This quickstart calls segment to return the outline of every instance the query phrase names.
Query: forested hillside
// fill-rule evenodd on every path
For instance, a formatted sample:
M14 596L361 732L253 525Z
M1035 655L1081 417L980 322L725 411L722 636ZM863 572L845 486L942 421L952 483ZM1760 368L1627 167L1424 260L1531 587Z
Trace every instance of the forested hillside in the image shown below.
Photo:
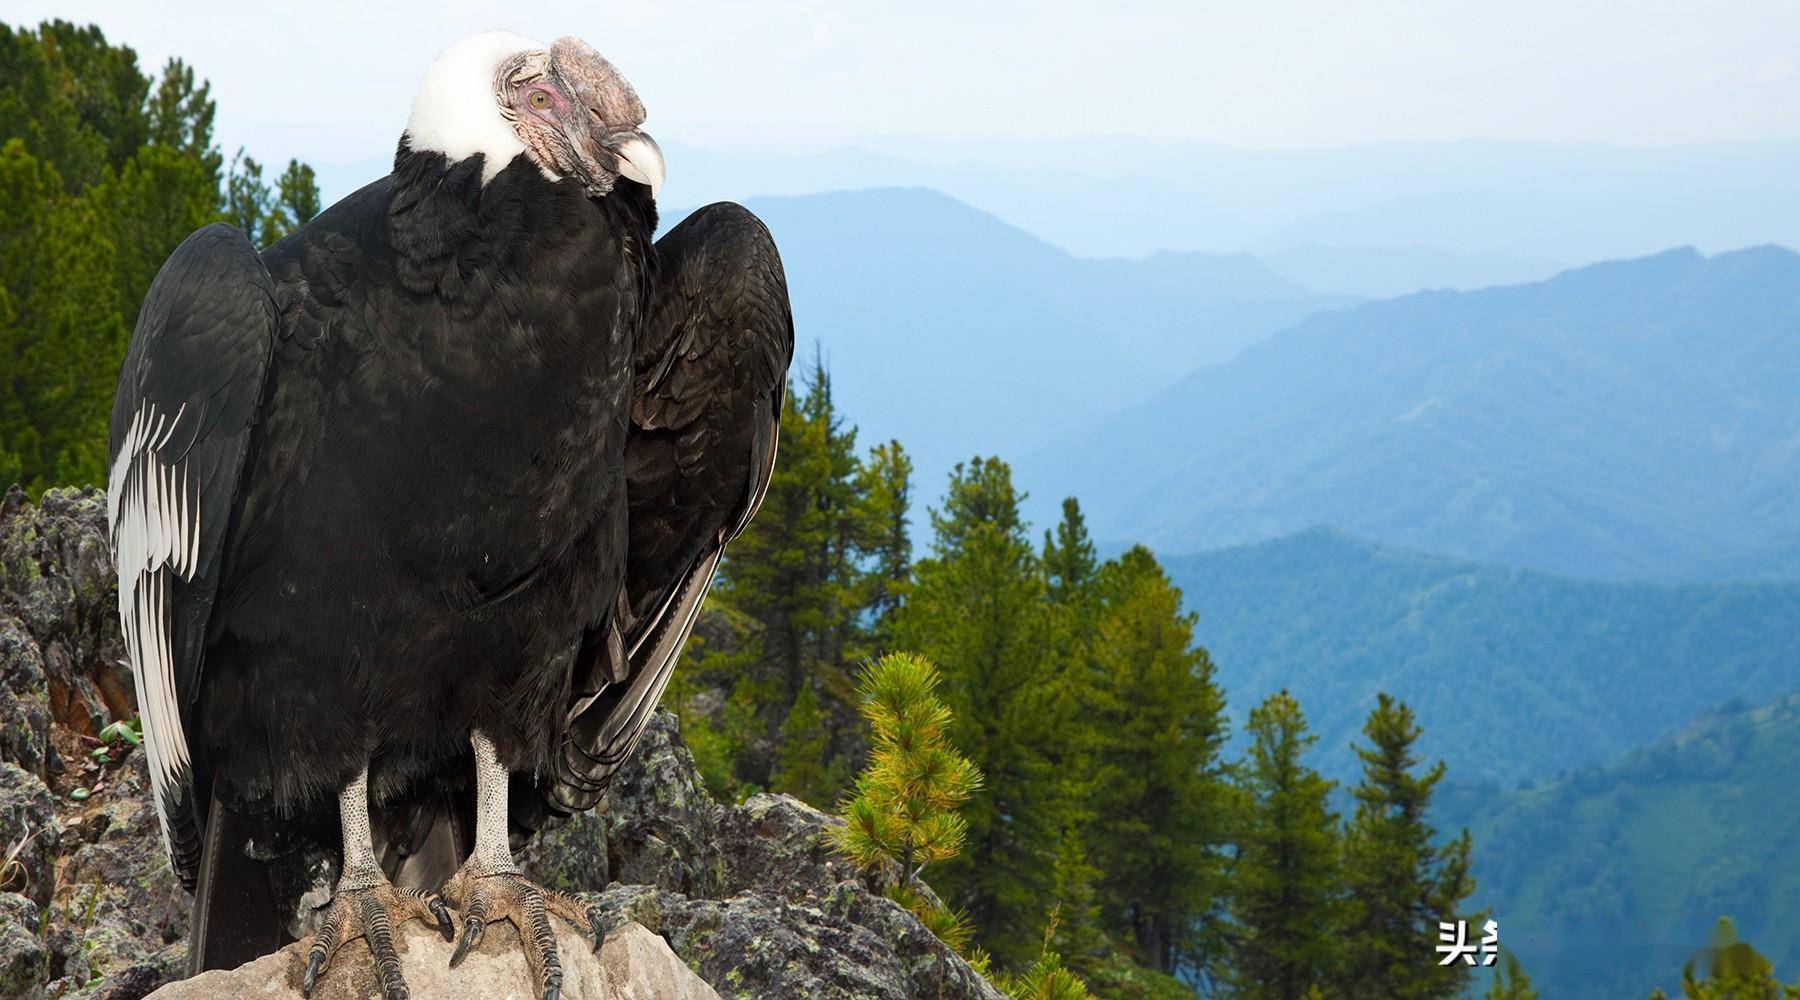
M1738 927L1778 969L1793 970L1800 960L1800 798L1795 791L1795 761L1800 759L1800 694L1761 705L1729 705L1675 734L1602 767L1589 766L1537 787L1509 790L1493 785L1446 785L1436 815L1451 829L1467 824L1475 839L1476 902L1498 914L1506 938L1548 996L1578 998L1642 997L1653 985L1674 991L1681 969L1720 914L1732 914Z
M51 485L104 483L107 428L121 360L145 292L166 256L192 231L212 221L230 220L263 246L310 219L321 207L311 168L292 160L278 177L265 178L262 166L239 150L227 166L212 136L216 105L207 81L179 59L171 59L155 77L140 68L131 47L109 44L101 30L57 21L27 30L0 24L0 250L0 438L0 483L22 482L34 492Z
M1229 363L1199 370L1162 395L1023 461L1020 481L1032 491L1083 496L1099 538L1143 542L1170 554L1263 540L1321 525L1428 551L1588 578L1673 581L1800 578L1800 453L1791 446L1800 423L1800 255L1777 246L1704 256L1690 249L1579 268L1540 283L1468 292L1425 293L1321 314L1256 346Z
M1423 746L1428 754L1449 760L1457 777L1512 784L1607 761L1684 726L1701 711L1736 697L1758 702L1800 687L1800 584L1619 584L1579 580L1431 556L1316 529L1276 541L1163 560L1199 620L1195 634L1218 661L1221 682L1245 702L1286 687L1307 707L1327 747L1342 747L1382 690L1406 698L1430 724ZM1348 774L1353 762L1342 753L1327 753L1320 764L1334 778Z

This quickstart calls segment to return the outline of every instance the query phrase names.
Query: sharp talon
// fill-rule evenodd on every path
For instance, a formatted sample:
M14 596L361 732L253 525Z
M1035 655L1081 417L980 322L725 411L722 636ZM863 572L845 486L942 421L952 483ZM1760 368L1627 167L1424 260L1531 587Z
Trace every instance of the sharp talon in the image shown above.
M559 1000L560 996L560 991L558 986L553 984L546 987L543 996L542 1000Z
M605 932L598 907L589 910L588 919L592 934L593 943L592 948L595 955L600 952L605 939Z
M432 896L428 905L438 924L438 929L444 941L448 942L454 940L454 926L445 903L440 896Z
M309 997L315 986L319 973L323 970L326 960L326 953L322 950L314 950L310 956L303 978L302 990L303 996Z
M478 946L484 932L484 921L478 917L471 917L465 923L463 934L454 951L449 964L451 968L457 968L472 948Z

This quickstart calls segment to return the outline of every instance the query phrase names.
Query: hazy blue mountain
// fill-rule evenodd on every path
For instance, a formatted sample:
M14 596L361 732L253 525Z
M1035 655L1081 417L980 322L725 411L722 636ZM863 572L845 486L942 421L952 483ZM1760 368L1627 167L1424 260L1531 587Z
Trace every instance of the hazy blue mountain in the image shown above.
M1685 242L1713 251L1760 243L1800 244L1800 141L1716 143L1656 148L1625 148L1601 144L1486 141L1381 143L1340 148L1263 150L1155 142L1127 137L1046 142L835 138L809 148L699 148L662 133L670 173L663 200L668 207L886 186L924 186L948 193L1077 255L1134 257L1161 250L1255 253L1266 260L1307 247L1349 248L1353 253L1319 270L1287 271L1314 289L1384 296L1435 287L1467 288L1543 277L1519 262L1582 261L1637 255ZM272 149L313 162L328 203L385 173L391 164L391 139L366 141L370 156L349 163L319 158L319 142L271 136Z
M1322 308L1343 305L1347 299L1314 295L1245 255L1159 254L1140 260L1081 259L947 196L923 189L884 189L786 198L753 198L746 203L769 224L783 253L803 354L816 341L828 356L839 401L860 427L864 441L898 437L914 455L921 497L936 497L950 465L978 452L1016 456L1072 434L1200 365L1216 362Z
M1431 247L1333 246L1313 244L1257 253L1258 259L1300 284L1316 290L1374 298L1396 297L1424 289L1469 289L1542 280L1566 269L1566 265L1542 258L1521 258L1497 254L1461 253Z
M1071 493L1081 497L1099 538L1146 540L1162 552L1194 551L1280 536L1318 524L1434 552L1593 578L1666 580L1800 578L1800 254L1764 247L1706 257L1688 249L1568 271L1546 282L1468 292L1432 292L1323 313L1021 462L1021 480L1040 502Z
M1425 555L1315 530L1270 542L1188 556L1161 557L1199 621L1196 639L1211 652L1237 721L1269 694L1285 687L1298 698L1321 738L1320 768L1335 778L1356 774L1348 748L1383 690L1416 708L1424 730L1423 753L1445 759L1457 780L1490 779L1508 785L1602 763L1677 729L1703 709L1734 697L1758 702L1800 687L1800 584L1624 584L1576 580Z
M1080 256L1140 256L1158 249L1268 252L1309 244L1378 249L1428 248L1475 257L1581 261L1638 255L1686 242L1713 251L1760 243L1800 244L1800 142L1789 140L1632 148L1604 144L1503 141L1393 142L1319 149L1254 149L1158 142L1119 136L1052 141L966 140L949 143L903 136L807 149L715 149L681 146L674 136L662 136L669 151L669 200L680 203L889 185L930 187L969 202ZM1501 271L1470 282L1479 286L1528 276ZM1433 286L1424 280L1402 292Z
M1752 708L1740 703L1712 713L1684 730L1602 768L1589 768L1529 790L1458 786L1441 789L1432 819L1442 832L1470 827L1474 843L1475 904L1492 908L1504 943L1518 954L1543 996L1581 1000L1643 997L1658 985L1677 997L1682 965L1705 943L1718 916L1731 915L1740 935L1771 960L1784 983L1800 976L1800 814L1800 782L1795 781L1794 762L1800 759L1800 693Z

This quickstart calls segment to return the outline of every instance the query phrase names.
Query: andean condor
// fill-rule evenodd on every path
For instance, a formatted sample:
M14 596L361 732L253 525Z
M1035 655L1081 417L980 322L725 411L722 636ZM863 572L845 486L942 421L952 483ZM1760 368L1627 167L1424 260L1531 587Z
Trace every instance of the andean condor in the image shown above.
M190 963L194 970L236 965L313 930L307 991L345 943L366 936L390 998L406 996L390 928L418 916L453 934L445 898L465 917L458 958L493 920L512 919L545 998L561 990L551 915L593 929L574 902L526 882L512 862L509 837L595 803L659 699L726 545L751 519L769 480L793 332L781 262L766 228L739 205L702 208L653 245L662 162L635 92L614 67L578 38L541 44L496 31L457 42L432 64L417 94L389 176L362 188L265 251L225 224L196 231L168 259L150 289L123 366L112 418L109 499L122 624L134 671L156 804L173 867L195 897ZM333 871L337 881L328 907L308 906Z

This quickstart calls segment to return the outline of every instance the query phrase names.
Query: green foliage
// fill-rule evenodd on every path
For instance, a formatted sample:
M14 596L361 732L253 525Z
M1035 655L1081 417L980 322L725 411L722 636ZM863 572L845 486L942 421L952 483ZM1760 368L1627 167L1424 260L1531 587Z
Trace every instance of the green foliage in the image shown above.
M115 249L90 201L62 195L63 183L55 168L34 158L16 138L0 149L0 373L0 482L22 482L34 494L51 485L103 483L111 397L126 339L126 329L115 290Z
M265 238L272 243L297 230L318 214L321 209L320 198L313 169L308 165L292 159L277 181L274 199L265 221Z
M729 744L729 783L737 787L806 785L810 800L827 805L850 783L852 764L863 752L860 736L848 723L855 717L851 665L879 650L895 648L890 621L907 587L910 570L908 519L911 462L898 442L884 442L860 460L855 451L855 431L835 408L828 372L816 358L799 387L790 386L782 412L780 457L758 517L728 551L710 605L743 622L736 648L692 651L683 666L718 687L736 687L752 704L755 722L736 728ZM818 761L829 761L817 774L782 750L783 732L809 684L828 743ZM779 776L786 757L791 775Z
M1512 951L1502 946L1499 964L1493 981L1484 996L1484 1000L1538 1000L1539 995L1533 986L1531 980Z
M954 951L969 957L975 929L965 913L951 909L926 893L918 882L893 882L886 887L886 894L914 914L929 931Z
M1057 931L1059 912L1052 910L1039 956L1030 966L1016 976L1003 974L993 979L1002 991L1015 1000L1089 1000L1093 996L1083 979L1063 964L1061 956L1052 948L1051 942Z
M1675 974L1720 913L1733 913L1779 971L1800 969L1800 867L1792 863L1800 821L1800 798L1793 794L1793 762L1800 757L1800 693L1759 705L1728 705L1607 767L1582 770L1529 788L1505 789L1492 785L1444 785L1433 808L1444 825L1467 825L1475 840L1480 906L1491 908L1505 929L1532 928L1531 936L1513 935L1510 942L1553 996L1584 1000L1645 994L1658 983L1675 992Z
M1103 929L1099 897L1095 884L1102 874L1089 860L1089 855L1079 830L1070 830L1058 845L1053 872L1053 909L1057 916L1047 947L1062 956L1074 970L1086 977L1113 958L1114 950Z
M241 146L233 157L226 179L224 208L226 221L244 231L255 246L262 247L274 242L270 234L271 224L274 214L274 191L263 177L263 166L255 159L246 155Z
M1363 780L1353 791L1358 806L1345 834L1345 880L1349 890L1351 912L1344 941L1345 971L1360 992L1402 1000L1459 996L1469 969L1461 962L1439 965L1433 950L1438 922L1464 919L1478 926L1486 917L1459 910L1474 888L1469 872L1471 840L1467 830L1444 845L1435 845L1435 832L1426 819L1434 789L1446 773L1442 761L1419 773L1414 747L1421 732L1409 707L1382 693L1363 730L1369 745L1355 748L1364 768Z
M217 172L195 157L163 146L145 147L115 174L110 172L88 193L116 251L114 274L115 293L127 330L134 328L143 297L168 254L193 231L219 219Z
M911 570L910 507L912 462L898 440L874 446L857 474L857 538L867 563L865 579L866 590L862 602L870 619L871 644L878 653L892 648L892 617L904 596Z
M1099 585L1103 600L1090 653L1095 684L1088 705L1095 770L1088 841L1093 862L1100 869L1099 892L1105 923L1130 941L1139 960L1156 970L1202 969L1216 947L1204 933L1221 895L1222 849L1231 832L1231 801L1221 749L1227 733L1224 696L1213 680L1212 661L1193 641L1194 616L1181 612L1181 598L1148 551L1137 547L1102 569Z
M894 622L898 642L941 665L944 699L955 716L950 738L986 776L985 785L963 811L968 823L968 848L935 879L937 886L977 924L984 944L1003 965L1024 966L1038 950L1040 931L1053 886L1053 861L1059 836L1073 824L1076 802L1058 766L1076 745L1067 700L1061 697L1071 671L1055 660L1052 625L1036 555L1025 536L1008 467L997 459L978 459L953 471L942 510L932 510L933 555L915 564L913 584Z
M1237 843L1237 858L1231 873L1231 975L1239 997L1299 1000L1311 989L1330 983L1339 959L1335 933L1342 922L1338 818L1326 804L1333 785L1301 761L1303 756L1316 742L1297 703L1285 690L1268 698L1250 713L1251 746L1238 780L1248 810Z
M826 729L813 683L804 683L782 726L778 761L771 786L772 790L791 794L811 803L830 804L843 784L842 773L845 768L841 759L829 758L830 733Z
M179 58L172 58L166 65L156 90L150 96L146 110L148 117L148 142L174 152L193 162L205 172L215 193L221 178L222 157L212 141L216 106L211 97L210 83L196 78L195 70Z
M130 47L109 45L101 29L55 20L42 23L36 30L19 30L0 24L0 136L19 139L35 158L55 166L65 194L74 195L100 180L107 168L119 169L148 139L148 120L143 110L151 82L137 68L135 52Z
M949 736L953 713L937 696L940 675L928 660L914 655L894 652L875 662L866 670L861 681L862 713L871 730L870 764L857 778L854 796L842 807L846 825L833 832L840 850L862 868L871 869L888 862L899 866L901 884L910 886L926 865L954 858L963 847L967 826L958 810L981 784L981 772L955 748Z
M1738 938L1730 917L1720 917L1709 945L1684 966L1681 988L1686 1000L1792 1000L1800 997L1800 983L1789 985L1777 981L1772 963L1746 942ZM1704 978L1696 978L1696 964L1703 965L1706 970Z
M967 828L957 811L981 783L981 774L947 739L952 714L937 696L939 676L931 662L910 654L892 653L866 667L860 683L861 711L871 730L870 763L856 780L855 794L841 806L845 824L832 832L838 850L866 871L889 869L888 894L916 915L927 928L958 953L967 953L975 929L965 914L942 904L928 893L919 880L926 865L954 858L963 843Z
M1070 604L1081 600L1093 580L1098 567L1098 560L1078 500L1068 496L1062 503L1063 517L1054 530L1045 532L1041 558L1042 569L1047 581L1049 598L1059 604Z
M1507 788L1589 764L1603 765L1689 723L1698 710L1738 696L1760 704L1796 689L1792 637L1800 634L1800 583L1663 585L1574 580L1398 550L1318 529L1272 542L1162 560L1194 610L1201 612L1200 636L1221 669L1221 683L1246 707L1285 687L1304 705L1325 751L1318 765L1326 777L1353 784L1359 768L1345 748L1356 739L1377 688L1404 700L1429 724L1419 752L1448 761L1455 781L1492 779Z
M153 90L130 47L109 44L99 28L52 20L30 30L0 27L0 175L0 486L19 481L34 493L50 485L104 483L108 425L118 369L145 293L167 255L192 231L221 217L220 157L211 144L215 110L209 86L180 60L170 60ZM293 163L290 211L317 211L318 198L309 168ZM266 229L260 217L249 231Z
M851 534L855 430L844 428L831 400L829 379L816 364L804 392L788 391L782 412L780 454L758 517L730 548L716 592L731 608L755 621L756 666L779 680L783 715L816 664L836 666L853 623L846 614L856 582L848 571L846 550L840 541Z

